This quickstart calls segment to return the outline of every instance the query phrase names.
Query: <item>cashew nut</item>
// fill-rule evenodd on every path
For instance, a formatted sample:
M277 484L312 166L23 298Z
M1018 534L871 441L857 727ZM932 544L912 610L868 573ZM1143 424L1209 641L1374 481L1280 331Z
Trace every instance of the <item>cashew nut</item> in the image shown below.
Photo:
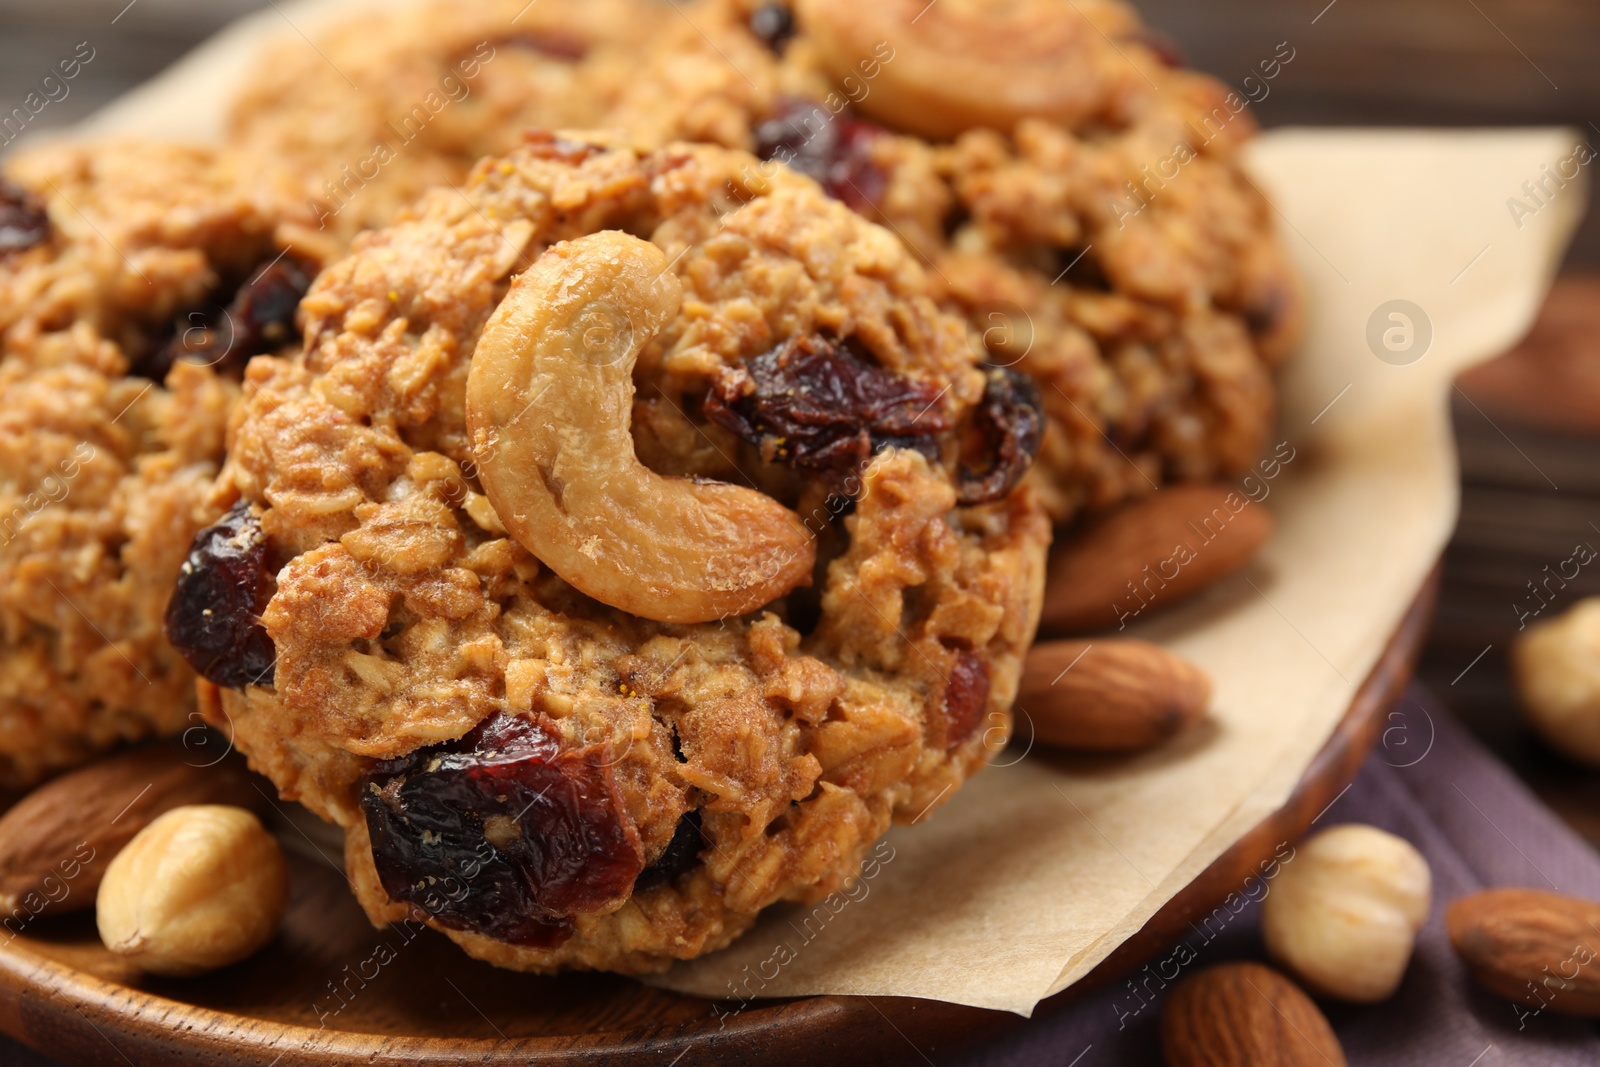
M1109 43L1112 38L1131 36L1138 24L1122 5L1095 0L943 0L931 5L925 0L797 0L800 20L826 68L843 86L860 110L894 127L930 138L949 138L978 125L1008 130L1024 117L1038 117L1073 125L1102 116L1110 101L1122 95L1124 83L1143 82L1137 70Z
M809 582L815 559L814 539L795 513L752 488L660 476L638 461L629 427L634 396L632 372L642 346L677 314L682 290L659 248L629 235L609 230L554 246L517 280L489 320L471 361L466 398L467 424L485 492L509 534L571 585L606 604L641 617L672 623L696 623L747 613Z

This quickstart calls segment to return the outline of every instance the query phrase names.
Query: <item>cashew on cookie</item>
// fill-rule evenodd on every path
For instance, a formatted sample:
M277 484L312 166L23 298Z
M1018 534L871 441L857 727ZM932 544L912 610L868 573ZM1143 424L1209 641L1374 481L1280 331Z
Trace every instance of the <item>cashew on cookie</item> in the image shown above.
M636 456L630 425L635 391L632 375L640 348L678 312L682 290L663 253L650 243L614 230L555 246L515 282L486 326L473 357L466 400L467 423L486 494L511 535L570 584L605 604L641 617L672 623L699 623L747 613L809 583L816 552L813 537L794 512L756 490L724 483L661 476L644 466Z
M843 80L860 72L863 61L884 60L868 92L856 101L861 111L902 130L941 139L984 125L1008 131L1024 118L1041 118L1071 124L1100 118L1124 80L1141 77L1112 41L1138 25L1123 5L1100 2L1066 3L1061 0L945 0L931 6L923 0L880 0L866 5L852 0L797 0L797 11L830 74Z

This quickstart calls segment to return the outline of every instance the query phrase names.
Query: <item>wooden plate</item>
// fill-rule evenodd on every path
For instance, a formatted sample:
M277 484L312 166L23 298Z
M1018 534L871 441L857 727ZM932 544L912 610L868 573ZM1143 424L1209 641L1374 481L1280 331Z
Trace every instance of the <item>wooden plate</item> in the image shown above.
M375 1064L672 1064L692 1050L695 1066L771 1060L838 1063L896 1062L914 1056L908 1038L926 1053L947 1052L1021 1023L1015 1015L915 999L824 996L763 1004L720 1021L712 1003L597 974L542 978L499 971L469 959L442 937L426 931L411 940L369 927L332 863L319 861L309 840L303 856L293 855L295 896L282 934L269 949L240 966L204 978L179 982L136 976L101 947L90 914L35 924L0 948L0 1029L42 1052L72 1064L238 1064L282 1067ZM1175 943L1191 920L1213 910L1279 842L1299 836L1351 780L1408 680L1421 645L1437 587L1437 573L1430 577L1338 727L1285 806L1233 846L1084 981L1040 1005L1039 1012L1058 1010L1086 989L1114 980Z

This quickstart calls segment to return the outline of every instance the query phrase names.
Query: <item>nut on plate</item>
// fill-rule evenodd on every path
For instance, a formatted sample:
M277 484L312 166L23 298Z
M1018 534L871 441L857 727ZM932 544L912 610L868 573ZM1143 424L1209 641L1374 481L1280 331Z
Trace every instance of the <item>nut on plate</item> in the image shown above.
M16 915L62 914L90 907L111 859L140 831L165 811L188 804L227 803L253 808L262 800L244 772L231 761L201 767L190 762L193 755L177 744L157 742L99 759L37 787L0 817L0 910Z
M1544 1011L1587 1017L1600 1017L1600 903L1551 892L1519 888L1504 888L1485 891L1455 900L1445 914L1451 943L1472 976L1493 993Z
M1525 718L1546 742L1572 759L1600 767L1600 597L1584 599L1558 617L1536 624L1521 634L1511 648L1511 664Z
M1130 639L1102 638L1089 642L1072 640L1038 643L1028 653L1015 706L1017 715L1029 718L1035 738L1042 743L1060 747L1099 751L1129 751L1151 747L1177 734L1203 717L1211 694L1210 680L1200 668L1153 643Z
M170 810L146 827L112 861L101 884L97 901L97 926L106 947L149 973L189 977L231 964L248 956L270 941L283 917L288 901L288 871L278 843L251 811L224 805L191 805Z
M1078 633L1117 629L1133 615L1142 619L1176 605L1251 562L1274 533L1275 523L1267 509L1227 485L1189 485L1168 487L1128 505L1059 540L1051 552L1040 630L1046 633Z
M1347 1001L1370 1003L1387 999L1400 984L1431 903L1431 872L1423 856L1405 840L1369 825L1349 824L1325 830L1299 846L1292 862L1285 864L1262 908L1262 932L1270 956L1314 992Z
M1235 962L1211 967L1179 982L1164 1005L1159 1025L1162 1055L1168 1067L1344 1067L1346 1061L1341 1047L1328 1021L1307 994L1279 972L1254 962Z

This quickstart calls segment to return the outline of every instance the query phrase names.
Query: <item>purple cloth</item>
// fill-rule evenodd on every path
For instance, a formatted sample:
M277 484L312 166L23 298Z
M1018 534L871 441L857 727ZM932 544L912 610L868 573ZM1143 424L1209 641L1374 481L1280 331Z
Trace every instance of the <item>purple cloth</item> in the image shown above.
M1571 831L1431 697L1414 686L1391 717L1383 740L1347 792L1317 819L1317 829L1346 822L1368 823L1401 835L1419 848L1433 869L1434 907L1401 988L1392 1000L1371 1007L1322 1002L1353 1066L1561 1067L1600 1063L1600 1035L1592 1022L1545 1013L1521 1020L1509 1002L1489 994L1470 981L1450 947L1442 916L1453 899L1491 886L1527 886L1600 899L1600 855ZM1123 983L1053 1011L1043 1004L1034 1019L1000 1041L956 1060L963 1067L1010 1067L1046 1063L1076 1067L1160 1064L1157 1032L1161 995L1134 1014L1140 1003ZM1208 943L1198 933L1188 941L1197 951L1185 974L1230 959L1264 960L1259 930L1259 907L1252 903Z
M1367 1007L1323 1004L1352 1063L1358 1067L1511 1067L1561 1067L1600 1063L1600 1037L1593 1023L1546 1013L1527 1019L1524 1028L1509 1003L1485 993L1466 978L1449 945L1443 923L1443 908L1454 898L1493 885L1526 885L1600 899L1600 856L1568 829L1428 695L1414 687L1391 718L1383 741L1351 786L1316 822L1319 828L1346 822L1367 822L1406 837L1422 851L1433 869L1435 906L1401 990L1388 1003ZM1161 995L1145 1007L1121 983L1061 1008L1042 1005L1036 1017L999 1041L953 1060L944 1050L907 1047L907 1062L978 1067L1160 1065L1156 1030ZM1230 959L1262 959L1257 906L1249 905L1208 941L1197 933L1190 941L1197 954L1184 973ZM51 1067L49 1062L0 1036L0 1065Z

